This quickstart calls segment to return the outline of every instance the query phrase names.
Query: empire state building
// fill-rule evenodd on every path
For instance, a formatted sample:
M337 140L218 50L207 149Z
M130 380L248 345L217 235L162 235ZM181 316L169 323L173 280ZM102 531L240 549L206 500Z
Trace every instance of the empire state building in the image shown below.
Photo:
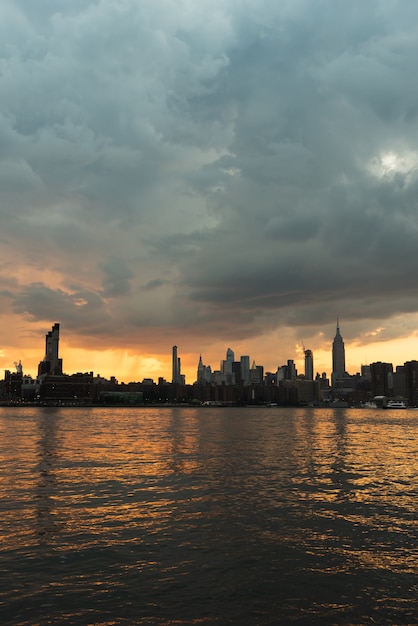
M342 337L340 333L339 323L337 319L336 334L333 341L332 352L332 385L338 379L345 377L345 351L344 342Z

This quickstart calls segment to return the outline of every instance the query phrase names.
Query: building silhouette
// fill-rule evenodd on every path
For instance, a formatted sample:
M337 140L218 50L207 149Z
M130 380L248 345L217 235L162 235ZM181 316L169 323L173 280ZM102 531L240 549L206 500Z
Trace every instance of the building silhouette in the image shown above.
M310 381L314 380L314 369L313 354L311 350L310 349L306 349L305 351L304 349L305 361L305 379Z
M175 384L183 384L184 380L181 374L181 362L177 352L177 346L173 346L172 351L172 382Z
M244 355L240 357L240 363L241 379L244 385L249 383L250 375L249 377L250 365L250 358L248 355Z
M204 365L202 360L202 356L200 354L197 371L197 383L200 384L206 384L211 382L211 377L212 373L211 368L212 367Z
M337 380L345 377L346 370L345 363L345 348L343 339L340 333L339 322L337 318L336 333L333 341L332 350L332 371L331 382L332 386L335 386Z
M408 404L409 406L418 407L418 361L412 360L404 363L404 374L405 388Z
M370 364L372 396L393 396L393 383L392 381L393 367L392 363L377 362Z
M59 335L60 325L59 323L55 323L51 330L46 335L46 343L44 359L39 363L38 370L38 377L46 374L57 375L62 375L62 359L59 358Z
M375 396L381 396L383 407L386 398L405 399L410 406L418 406L418 361L409 361L394 370L391 363L376 362L361 368L361 372L350 376L345 370L345 348L337 319L336 333L332 346L332 386L325 373L314 378L314 361L312 351L304 348L304 375L298 375L294 360L290 359L275 372L264 373L264 367L253 362L251 369L249 356L242 356L236 362L233 350L228 348L220 370L214 371L199 358L196 383L187 386L181 371L181 365L176 345L172 347L172 383L159 378L157 385L151 378L145 378L140 382L119 383L114 376L107 380L90 372L80 372L70 375L62 373L62 360L59 356L59 339L60 325L56 322L45 338L45 355L38 367L38 376L35 380L29 375L24 375L21 361L15 362L16 372L5 371L4 381L0 381L0 399L1 403L30 402L45 404L119 404L186 403L199 404L218 403L242 405L248 404L264 404L293 406L300 405L327 405L344 402L344 406L360 406Z

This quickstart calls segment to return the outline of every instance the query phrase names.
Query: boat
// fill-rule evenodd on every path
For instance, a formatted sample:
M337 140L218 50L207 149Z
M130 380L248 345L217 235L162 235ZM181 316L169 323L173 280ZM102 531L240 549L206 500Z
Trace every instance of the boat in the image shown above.
M389 400L386 406L387 409L405 409L408 407L407 406L404 401Z

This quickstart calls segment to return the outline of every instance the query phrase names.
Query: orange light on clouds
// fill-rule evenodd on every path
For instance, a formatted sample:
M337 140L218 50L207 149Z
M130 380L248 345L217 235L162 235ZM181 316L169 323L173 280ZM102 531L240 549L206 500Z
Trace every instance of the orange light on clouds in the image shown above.
M234 352L236 361L243 355L250 356L250 364L264 365L264 371L274 372L289 359L294 359L299 374L304 374L304 360L303 347L312 349L314 357L314 374L324 372L330 377L332 362L332 344L334 328L330 327L327 332L319 332L306 341L299 339L300 330L287 328L275 330L254 338L227 342L219 339L212 342L210 337L202 337L201 341L178 335L176 342L170 342L166 337L155 343L154 350L134 345L129 349L114 346L101 350L96 346L89 349L77 347L69 332L61 327L60 350L64 373L71 374L77 372L91 372L109 379L112 375L120 382L140 382L145 378L152 378L156 383L160 376L170 383L172 378L172 345L177 344L181 365L181 372L185 375L187 385L196 381L198 361L201 353L203 364L211 366L212 371L219 369L221 361L226 358L226 350L230 347ZM414 334L396 339L382 340L382 330L376 325L376 332L369 331L355 341L345 339L346 367L350 374L360 373L361 365L379 361L391 362L394 367L410 360L418 359L418 337ZM30 332L24 329L24 324L14 330L7 345L3 344L0 353L0 369L14 370L14 362L22 361L24 373L36 376L38 365L44 356L45 344L45 334L50 328L49 324L42 325L42 331L38 322Z

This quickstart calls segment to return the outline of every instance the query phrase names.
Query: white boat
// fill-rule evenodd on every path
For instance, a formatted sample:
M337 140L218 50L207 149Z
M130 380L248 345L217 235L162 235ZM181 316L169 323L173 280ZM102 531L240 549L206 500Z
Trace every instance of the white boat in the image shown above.
M407 405L402 401L390 400L392 401L388 401L386 408L389 409L406 409L407 407Z

